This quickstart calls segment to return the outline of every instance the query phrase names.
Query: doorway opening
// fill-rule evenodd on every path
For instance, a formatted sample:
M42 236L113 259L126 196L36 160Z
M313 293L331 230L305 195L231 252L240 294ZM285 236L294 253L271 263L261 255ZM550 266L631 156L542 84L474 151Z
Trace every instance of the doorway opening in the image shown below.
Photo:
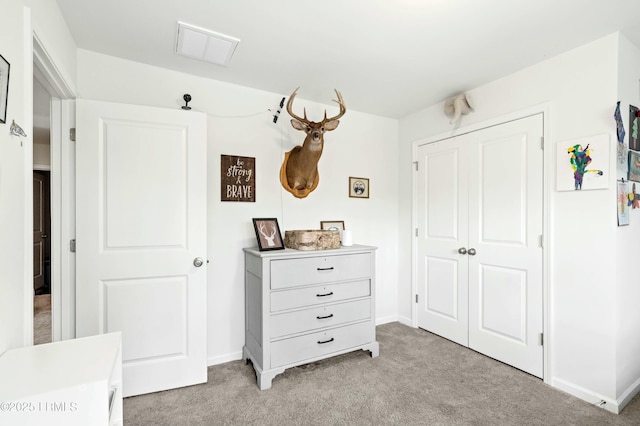
M52 290L51 267L52 252L51 235L51 180L50 105L51 99L49 94L40 82L34 76L33 83L33 165L33 289L34 294L33 313L33 341L34 345L52 342Z

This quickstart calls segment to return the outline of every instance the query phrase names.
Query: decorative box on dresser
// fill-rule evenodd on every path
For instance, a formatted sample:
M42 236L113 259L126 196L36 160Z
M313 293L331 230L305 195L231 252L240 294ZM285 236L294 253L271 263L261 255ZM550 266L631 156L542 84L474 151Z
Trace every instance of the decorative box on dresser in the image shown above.
M255 248L245 248L245 345L243 349L243 360L251 360L256 372L258 386L261 390L270 389L274 377L289 368L356 350L368 350L373 358L378 356L380 349L375 337L375 247L358 245L329 250L301 251L290 249L262 252Z

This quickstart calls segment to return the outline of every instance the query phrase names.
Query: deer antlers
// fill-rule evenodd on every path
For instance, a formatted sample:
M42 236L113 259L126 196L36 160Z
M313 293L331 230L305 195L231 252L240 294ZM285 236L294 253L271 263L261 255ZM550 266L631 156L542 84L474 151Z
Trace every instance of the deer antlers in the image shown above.
M336 120L343 116L346 112L346 107L343 100L341 93L336 89L334 89L337 95L338 100L333 99L334 102L338 103L340 107L340 111L337 115L333 117L327 118L326 109L324 113L324 118L321 122L323 124L330 121ZM297 115L293 113L292 108L293 101L299 89L299 86L291 95L288 100L286 108L288 113L295 119L302 123L309 124L310 120L307 119L306 112L306 108L303 109L304 114L304 118L302 118Z

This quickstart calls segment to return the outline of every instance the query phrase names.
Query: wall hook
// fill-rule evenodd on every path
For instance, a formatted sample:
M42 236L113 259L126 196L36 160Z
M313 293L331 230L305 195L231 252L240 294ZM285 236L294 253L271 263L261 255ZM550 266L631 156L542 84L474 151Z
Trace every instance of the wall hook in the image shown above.
M10 127L10 134L16 136L28 137L24 131L15 121L16 120L12 120L12 123Z
M183 97L184 102L185 100L185 105L181 107L184 110L191 110L191 107L188 106L188 104L192 99L191 95L189 94L184 94Z

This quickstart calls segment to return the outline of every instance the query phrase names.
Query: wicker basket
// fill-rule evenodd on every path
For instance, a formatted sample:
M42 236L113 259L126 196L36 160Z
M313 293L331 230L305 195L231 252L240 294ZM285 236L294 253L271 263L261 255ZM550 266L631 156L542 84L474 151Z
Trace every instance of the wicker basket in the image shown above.
M284 241L285 247L300 250L310 251L315 250L335 249L340 247L340 231L334 230L294 230L290 231L285 231L285 236Z

